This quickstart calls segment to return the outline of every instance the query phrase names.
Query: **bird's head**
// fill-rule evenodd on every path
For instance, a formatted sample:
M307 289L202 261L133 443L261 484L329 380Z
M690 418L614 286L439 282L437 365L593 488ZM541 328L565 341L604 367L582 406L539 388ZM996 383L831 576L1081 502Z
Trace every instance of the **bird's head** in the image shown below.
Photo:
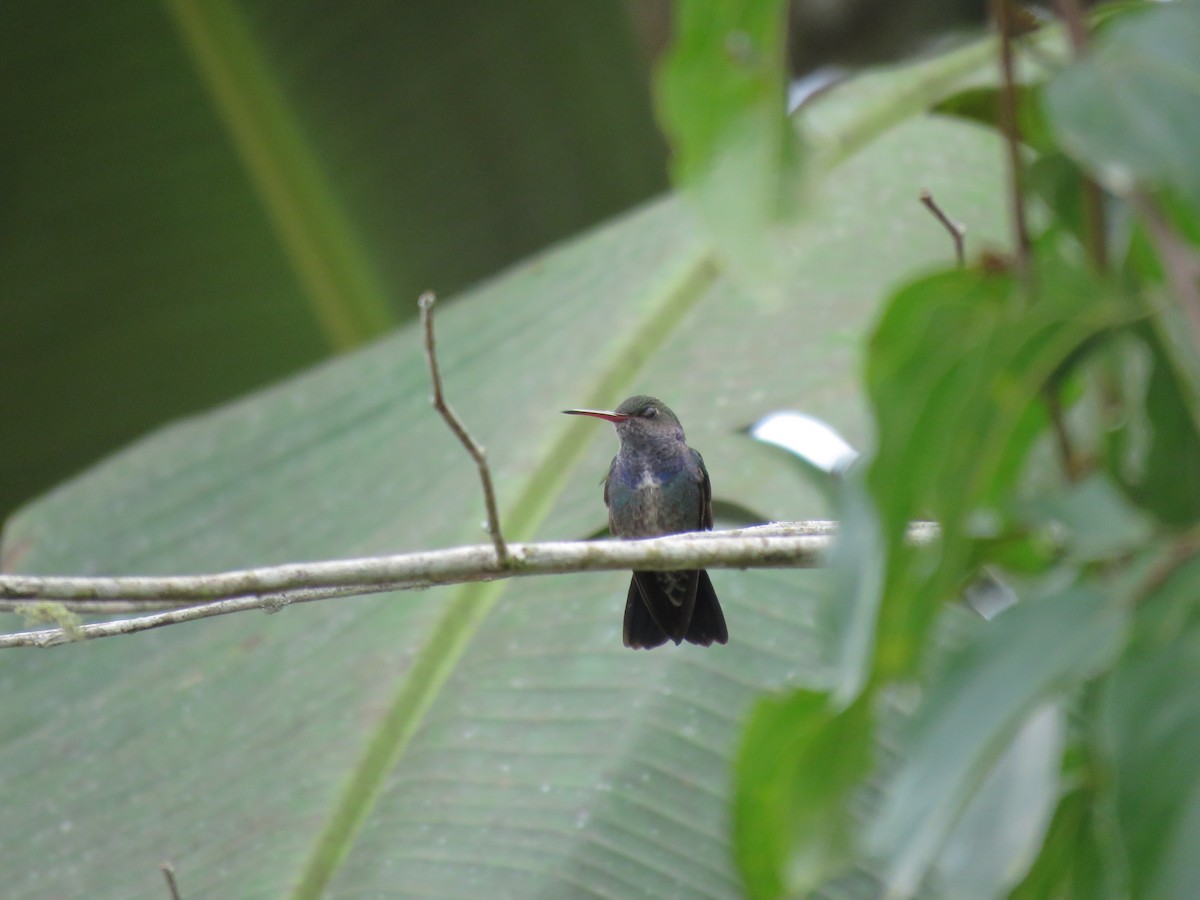
M656 398L644 395L636 395L625 400L614 410L570 409L563 412L567 414L584 415L603 419L613 423L622 442L627 441L675 439L683 441L684 437L682 426L672 410Z

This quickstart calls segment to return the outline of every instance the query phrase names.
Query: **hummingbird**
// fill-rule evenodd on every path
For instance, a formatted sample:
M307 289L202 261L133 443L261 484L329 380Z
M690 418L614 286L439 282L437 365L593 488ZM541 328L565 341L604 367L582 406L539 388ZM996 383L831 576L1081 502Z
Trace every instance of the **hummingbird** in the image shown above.
M625 540L712 529L711 483L702 456L686 444L683 428L673 411L656 398L638 394L623 401L615 410L569 409L563 413L600 418L614 423L620 446L603 483L611 533ZM673 639L677 646L683 640L705 646L727 643L728 635L723 613L706 570L687 571L634 571L625 603L623 641L629 648L653 648Z

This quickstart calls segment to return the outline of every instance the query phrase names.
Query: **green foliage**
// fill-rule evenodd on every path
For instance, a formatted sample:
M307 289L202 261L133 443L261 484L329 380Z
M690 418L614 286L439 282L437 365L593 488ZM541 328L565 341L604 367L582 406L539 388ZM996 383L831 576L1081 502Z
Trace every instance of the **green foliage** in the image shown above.
M1124 405L1125 420L1109 431L1106 457L1111 472L1133 501L1145 508L1163 523L1179 528L1191 525L1200 517L1200 468L1192 463L1200 457L1200 435L1186 397L1188 388L1171 361L1169 351L1151 328L1142 328L1135 332L1143 341L1144 354L1139 361L1130 361L1128 368L1139 365L1150 369L1140 380L1135 371L1127 371L1124 383L1131 392L1141 387L1141 394L1134 393Z
M1032 900L1049 897L1075 898L1079 900L1105 900L1123 895L1123 891L1113 879L1111 854L1117 851L1102 835L1106 826L1097 822L1097 818L1109 818L1102 805L1099 793L1089 788L1077 788L1068 792L1060 801L1045 835L1041 854L1031 865L1025 879L1008 895L1014 900Z
M958 116L989 127L996 127L1001 119L1000 113L1001 89L993 85L974 87L960 92L935 106L935 111L941 114ZM1055 148L1044 114L1038 101L1039 93L1033 85L1016 85L1014 91L1017 107L1017 124L1016 133L1020 140L1042 155L1052 152Z
M1169 578L1146 597L1137 632L1123 656L1101 685L1093 737L1097 753L1108 763L1111 800L1130 889L1134 896L1181 898L1195 896L1200 889L1200 867L1193 852L1200 843L1200 778L1195 762L1200 755L1200 700L1195 689L1200 674L1200 618L1197 614L1197 598L1200 594L1200 562L1193 560L1170 574Z
M1037 74L1015 91L1028 197L1042 201L1027 261L996 256L909 282L890 294L869 340L865 369L877 443L864 473L850 481L842 503L842 545L833 556L836 613L834 676L845 709L858 709L867 697L898 711L899 725L876 719L873 739L896 753L878 756L871 781L882 791L856 831L852 865L874 871L890 896L1191 897L1200 889L1200 832L1195 808L1196 563L1192 528L1200 515L1200 440L1195 413L1197 348L1182 278L1195 278L1200 94L1200 4L1184 2L1107 10L1091 51L1057 72ZM782 896L794 888L787 875L829 833L844 834L846 815L866 783L846 784L840 804L821 794L825 819L797 833L794 810L775 810L741 771L738 822L774 820L792 840L771 865L761 853L742 869L755 895ZM945 602L978 579L1007 583L1016 604L966 629ZM978 85L940 103L937 110L998 129L1003 88ZM774 724L775 749L783 754L790 736L836 719L836 710L797 707L792 722ZM910 520L933 518L943 529L936 547L917 549L904 540ZM793 759L820 773L830 764L804 746L775 766L782 773ZM762 702L749 735L772 740L758 718L787 706L784 698ZM745 747L740 762L773 758L771 747ZM1111 192L1088 194L1087 178Z
M1031 444L1047 425L1040 398L1053 373L1082 346L1129 316L1095 281L1052 256L1037 274L1045 297L1031 303L1018 279L977 270L946 273L913 283L893 296L870 342L866 379L877 422L878 448L866 478L883 524L887 570L879 616L880 630L876 666L881 677L911 674L941 600L961 585L975 538L985 536L1001 515ZM906 546L908 522L925 517L938 521L944 530L935 556ZM955 439L947 440L946 425L956 422Z
M852 821L843 799L870 771L871 714L863 701L838 712L827 694L800 690L778 699L764 699L756 705L747 724L738 761L734 814L735 856L753 897L814 890L852 860ZM777 864L782 857L789 861L784 871Z
M1027 259L978 250L1006 232L996 85L987 42L849 81L789 122L783 115L783 4L685 2L660 94L686 204L669 197L466 294L438 320L450 399L488 448L510 539L592 534L604 517L595 483L612 451L612 436L552 412L652 389L671 401L712 471L716 496L771 518L803 518L818 500L779 459L746 451L741 427L773 408L802 404L869 449L835 500L843 526L827 572L715 573L732 634L728 648L631 654L618 645L622 576L524 580L297 608L0 660L26 704L0 723L0 765L7 788L0 861L11 896L160 895L155 867L170 857L188 895L424 895L777 897L797 893L949 897L1193 897L1200 888L1200 817L1196 799L1197 519L1200 515L1200 361L1175 277L1196 247L1198 160L1183 151L1200 116L1190 77L1200 53L1194 3L1135 5L1110 14L1089 55L1050 71L1033 64L1019 98L1030 195L1041 200ZM469 464L429 408L418 334L411 329L260 395L154 435L11 519L1 548L5 570L76 572L199 570L477 541L480 507ZM949 238L915 201L923 186L971 230L971 261L955 270ZM987 620L954 601L989 583L1012 600ZM941 540L919 550L904 539L913 518L936 519Z
M987 626L975 629L970 639L952 653L926 685L924 696L903 737L906 759L891 773L887 796L868 828L867 841L884 864L889 889L900 896L915 893L966 807L1021 727L1039 708L1071 690L1112 663L1121 647L1126 614L1114 599L1096 587L1071 585L1024 596L1022 602ZM1035 806L1013 810L996 803L991 810L990 832L983 835L975 852L990 853L988 840L1012 830L1040 829ZM971 896L994 896L1001 884L973 884ZM1054 783L1044 786L1053 796Z
M1155 9L1144 9L1111 24L1101 36L1093 53L1067 68L1047 86L1045 97L1047 115L1063 149L1115 190L1125 192L1135 184L1179 190L1193 205L1200 204L1200 170L1196 166L1195 149L1200 143L1200 122L1195 115L1200 99L1200 5L1193 0L1183 0Z
M802 147L798 133L784 113L786 100L783 70L786 3L781 0L747 3L737 0L679 4L676 37L659 79L660 117L675 149L672 168L675 181L692 199L715 237L721 252L742 276L752 278L759 288L782 276L778 251L772 244L796 222L801 212Z

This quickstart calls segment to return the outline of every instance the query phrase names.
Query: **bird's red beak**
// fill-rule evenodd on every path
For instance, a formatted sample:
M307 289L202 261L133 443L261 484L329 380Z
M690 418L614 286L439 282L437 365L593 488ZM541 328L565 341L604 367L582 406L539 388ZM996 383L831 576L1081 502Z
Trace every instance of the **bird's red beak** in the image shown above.
M621 414L613 411L582 409L570 409L562 411L565 414L589 416L606 420L614 423L624 421L630 418L629 414Z

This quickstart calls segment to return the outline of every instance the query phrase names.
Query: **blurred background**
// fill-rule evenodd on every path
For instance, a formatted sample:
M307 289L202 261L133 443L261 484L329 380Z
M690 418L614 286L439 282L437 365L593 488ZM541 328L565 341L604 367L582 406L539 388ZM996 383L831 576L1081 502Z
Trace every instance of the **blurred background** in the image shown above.
M427 0L287 0L88 4L49 1L6 9L0 35L0 487L0 522L19 505L162 423L216 405L374 338L414 316L417 293L430 287L447 298L504 266L665 190L666 148L653 119L650 70L668 35L667 0L607 0L582 4L529 2L443 4Z

